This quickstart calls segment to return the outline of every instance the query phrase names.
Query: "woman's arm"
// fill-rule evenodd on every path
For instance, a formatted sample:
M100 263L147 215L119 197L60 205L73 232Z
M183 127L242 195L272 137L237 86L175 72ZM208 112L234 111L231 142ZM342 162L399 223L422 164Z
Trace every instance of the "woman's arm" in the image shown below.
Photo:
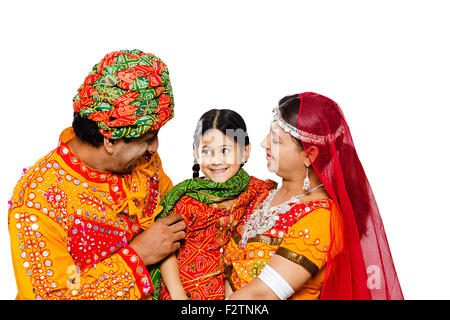
M179 270L177 260L175 254L172 254L162 262L161 267L161 275L166 286L173 300L189 300L184 290L182 283L180 279Z
M300 289L307 280L311 277L311 273L301 266L275 253L270 260L268 265L274 269L290 286L294 292ZM256 278L252 282L236 291L228 297L229 300L276 300L280 298L260 279Z

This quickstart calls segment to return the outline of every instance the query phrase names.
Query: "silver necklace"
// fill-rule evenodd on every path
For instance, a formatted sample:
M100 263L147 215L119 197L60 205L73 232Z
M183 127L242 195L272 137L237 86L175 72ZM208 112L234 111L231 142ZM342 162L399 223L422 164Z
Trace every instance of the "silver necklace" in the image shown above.
M306 195L323 186L323 183L302 194L293 197L287 201L279 205L272 207L270 205L279 189L271 191L264 201L260 203L247 220L243 228L242 238L239 243L239 248L243 249L246 247L248 239L249 239L265 232L272 228L279 219L279 214L284 214L290 210L294 204L301 203L301 199Z

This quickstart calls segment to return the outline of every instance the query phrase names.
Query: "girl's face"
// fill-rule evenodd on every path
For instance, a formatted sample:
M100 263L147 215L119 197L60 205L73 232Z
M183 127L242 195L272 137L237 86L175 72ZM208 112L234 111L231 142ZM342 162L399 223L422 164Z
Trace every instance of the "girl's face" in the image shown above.
M250 145L248 145L242 150L238 143L224 134L219 129L210 129L201 136L198 147L194 152L196 159L200 166L200 169L207 178L213 181L222 183L227 181L237 173L241 167L241 164L248 160L250 151Z

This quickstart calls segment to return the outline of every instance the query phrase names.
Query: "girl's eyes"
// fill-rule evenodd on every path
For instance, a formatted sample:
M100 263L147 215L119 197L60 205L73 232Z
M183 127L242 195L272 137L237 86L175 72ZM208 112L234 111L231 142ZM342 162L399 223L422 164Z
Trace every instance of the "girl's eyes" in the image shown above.
M231 152L230 149L226 148L222 148L221 150L222 154L229 154ZM211 155L212 151L211 153L211 150L207 149L203 149L202 152L203 155Z
M208 149L203 149L202 152L203 155L210 155L211 153L212 152Z
M274 138L271 139L272 143L277 144L279 144L279 140L273 139Z

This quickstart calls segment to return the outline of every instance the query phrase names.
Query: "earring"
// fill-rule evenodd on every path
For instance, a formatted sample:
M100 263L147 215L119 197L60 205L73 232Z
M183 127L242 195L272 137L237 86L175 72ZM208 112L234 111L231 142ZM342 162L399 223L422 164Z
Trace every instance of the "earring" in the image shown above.
M309 193L311 188L311 186L309 176L309 166L307 166L306 169L306 176L304 180L303 189L306 193Z

